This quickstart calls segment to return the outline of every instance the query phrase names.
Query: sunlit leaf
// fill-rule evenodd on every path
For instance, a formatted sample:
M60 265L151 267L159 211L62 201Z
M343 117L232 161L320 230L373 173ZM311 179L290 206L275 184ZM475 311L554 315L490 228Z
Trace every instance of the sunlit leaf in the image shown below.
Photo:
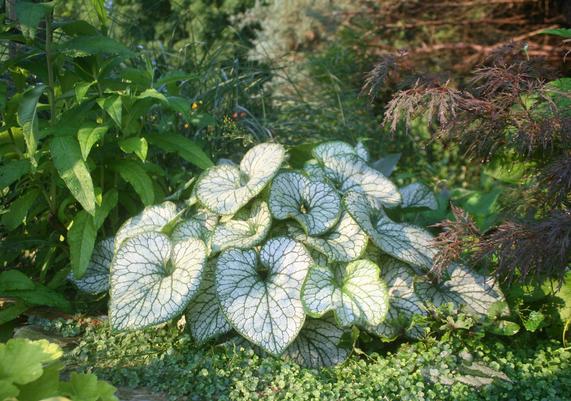
M426 231L419 227L403 223L397 223L390 220L382 210L372 207L367 197L359 193L351 192L344 197L343 201L347 210L364 231L369 235L373 243L386 253L398 259L414 266L423 268L428 270L432 267L433 259L437 252L433 244L433 237Z
M192 238L172 245L170 238L163 233L147 232L130 238L122 242L114 257L111 268L109 317L112 328L119 330L143 328L165 322L183 313L192 297L197 293L206 261L206 248L202 241Z
M388 297L386 285L379 277L379 267L371 261L365 260L358 260L345 264L330 264L330 267L316 265L312 266L302 289L302 300L307 314L314 317L320 317L332 310L337 320L341 326L359 325L363 326L378 325L383 321L388 310Z
M221 254L217 263L216 279L217 291L223 312L234 329L243 336L266 351L274 355L280 355L295 339L302 327L305 320L305 314L301 300L300 289L312 262L311 258L304 246L286 237L279 237L270 240L262 247L259 256L255 250L229 249Z
M173 221L177 214L176 205L172 202L167 201L161 204L147 207L139 214L129 219L120 227L115 236L115 249L117 249L125 239L147 232L160 232L165 226Z
M366 234L348 213L343 212L337 225L327 233L321 236L308 236L302 230L295 227L290 227L289 232L295 239L303 242L310 247L324 254L330 261L348 262L356 259L360 257L366 249L368 238Z
M192 216L182 221L176 225L171 235L171 239L175 242L182 241L191 238L201 239L206 244L208 244L211 236L218 221L218 217L216 215L204 208L201 208L196 210Z
M256 146L249 150L241 161L239 168L227 165L215 166L206 171L196 184L196 194L199 200L208 208L214 212L224 215L230 215L235 213L244 206L254 197L259 194L275 175L280 167L285 157L285 150L281 145L265 143Z
M323 182L312 180L302 174L295 172L286 172L278 175L273 181L270 192L269 205L272 214L276 219L281 220L292 218L298 222L308 234L314 236L323 234L333 227L339 219L341 211L341 201L334 188Z
M248 211L241 211L230 220L218 225L215 229L212 238L212 252L219 252L229 248L234 248L247 249L259 244L266 238L271 227L271 216L267 203L260 201L256 201Z

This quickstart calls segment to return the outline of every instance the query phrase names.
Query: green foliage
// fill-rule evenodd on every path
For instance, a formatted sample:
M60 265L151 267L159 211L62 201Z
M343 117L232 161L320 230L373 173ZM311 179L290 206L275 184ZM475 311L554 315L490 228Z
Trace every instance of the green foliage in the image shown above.
M183 172L186 179L213 164L201 144L188 137L191 131L216 124L206 111L194 112L192 101L181 95L181 88L190 76L179 72L154 71L148 59L106 35L106 20L103 2L92 1L103 27L102 31L81 20L63 21L52 14L53 3L18 2L17 19L11 28L23 30L24 37L15 37L6 46L19 50L17 57L1 60L2 96L0 135L0 165L2 242L0 249L0 267L10 266L25 271L34 281L53 289L61 289L66 275L71 270L77 279L84 274L97 240L116 230L123 217L157 201L184 184L179 178ZM30 303L37 305L40 299L18 295L19 311ZM169 153L180 156L160 165ZM35 33L37 26L47 26L41 35ZM157 127L157 117L166 122Z
M342 359L320 354L333 352L342 332L355 328L392 340L404 332L423 336L421 327L413 328L415 314L426 315L428 308L450 303L470 316L474 325L484 322L493 325L487 318L495 303L503 300L503 294L489 278L460 265L451 266L443 277L434 276L431 267L434 262L433 236L420 227L401 221L404 215L438 208L435 197L424 185L417 183L400 189L372 166L367 149L361 144L354 146L334 140L313 147L310 161L299 155L291 157L304 165L304 170L288 170L285 148L278 144L265 143L255 146L245 154L239 165L227 161L206 170L196 182L190 199L174 203L169 201L145 208L142 212L126 221L112 240L100 243L83 280L74 280L77 286L91 292L104 292L110 282L109 324L116 330L133 330L160 324L181 316L185 309L191 333L199 343L223 337L233 330L265 352L316 365L321 362L336 363ZM410 280L402 280L403 268L410 272ZM340 347L333 353L346 354ZM306 319L306 315L324 320Z
M170 399L217 400L340 400L393 400L398 399L415 400L462 401L520 399L534 399L557 400L568 393L571 383L571 353L552 342L540 342L535 346L521 347L490 340L482 341L465 335L439 341L430 340L409 344L371 354L365 359L353 354L344 364L325 369L307 369L290 362L267 356L261 357L249 348L231 343L210 348L195 348L187 335L181 336L175 328L150 329L135 333L111 333L108 327L90 328L69 356L70 361L90 369L117 385L148 388L155 392L168 394Z
M63 355L62 348L45 340L32 341L25 339L12 339L7 342L0 344L0 400L38 401L58 396L64 396L75 401L119 401L114 395L116 390L113 386L106 382L98 380L94 374L79 373L73 372L69 382L60 381L59 375L64 366L59 360Z

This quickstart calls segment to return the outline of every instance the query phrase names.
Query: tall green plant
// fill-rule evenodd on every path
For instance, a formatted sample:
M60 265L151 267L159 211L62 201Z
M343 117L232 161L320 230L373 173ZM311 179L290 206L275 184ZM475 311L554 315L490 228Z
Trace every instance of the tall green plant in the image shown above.
M131 214L162 199L184 183L167 169L174 164L156 164L170 153L177 154L176 170L184 172L186 181L196 171L213 165L208 156L197 143L182 133L210 123L211 117L192 107L192 101L180 95L180 83L193 78L192 74L173 72L158 75L151 63L105 34L105 15L101 2L93 1L102 24L102 31L81 20L65 21L53 20L53 3L37 3L18 1L17 20L12 28L19 34L4 34L2 41L18 50L16 57L1 61L0 70L2 92L0 138L0 173L2 240L0 259L2 266L28 270L30 276L53 289L61 287L69 270L77 278L84 275L97 240L114 231L125 213ZM27 306L48 302L22 293L16 297L20 312ZM13 297L17 287L4 289Z

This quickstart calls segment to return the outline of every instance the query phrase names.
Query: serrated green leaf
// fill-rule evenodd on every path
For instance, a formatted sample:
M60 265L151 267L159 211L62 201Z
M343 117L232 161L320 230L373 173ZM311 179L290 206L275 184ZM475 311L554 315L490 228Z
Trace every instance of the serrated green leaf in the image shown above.
M233 248L246 249L251 248L259 244L266 238L271 227L272 220L268 206L264 201L256 201L248 211L241 211L230 220L219 225L215 229L212 238L212 252L220 252L229 248Z
M31 341L27 339L16 338L8 340L6 343L0 343L0 377L7 382L20 385L28 383L38 379L43 374L43 365L53 362L62 357L63 353L60 347L45 340Z
M340 325L344 327L353 325L368 326L378 325L383 321L388 310L388 295L386 286L379 276L380 271L378 266L370 261L362 259L351 262L347 265L341 264L332 264L328 267L316 265L312 266L302 288L302 300L307 314L313 317L320 317L332 310Z
M207 265L206 269L204 273L198 294L191 302L185 316L187 325L194 339L201 344L227 333L231 331L232 327L227 321L221 310L216 291L215 274L215 261L211 265Z
M119 401L113 394L115 393L116 389L108 383L98 380L96 375L87 373L82 373L72 372L68 382L62 382L60 386L61 393L66 396L70 397L74 401Z
M402 198L402 202L401 207L406 208L427 208L433 210L438 210L438 203L434 194L426 185L419 183L413 183L400 189L400 191Z
M52 12L54 6L54 2L35 3L26 1L19 1L14 3L15 7L16 17L20 25L20 27L24 36L29 39L34 39L39 24L46 16Z
M50 146L50 150L54 164L60 176L72 194L75 198L89 214L94 215L96 207L95 196L92 179L88 169L83 159L79 144L75 138L69 136L53 137Z
M177 215L176 205L172 202L168 201L161 204L146 207L142 212L135 216L128 219L117 231L115 237L115 250L128 238L147 232L161 232L163 228L172 222Z
M477 273L460 264L452 264L446 273L446 278L439 283L435 283L427 279L415 281L415 291L420 298L425 302L439 307L447 303L452 303L458 308L462 308L475 317L482 318L486 317L490 308L494 303L505 301L504 297L493 277L488 277Z
M63 368L63 364L59 362L53 363L53 362L43 368L43 373L39 378L31 382L18 386L19 388L18 401L36 401L40 400L44 401L49 398L59 394L60 377L61 371Z
M4 189L20 179L22 177L26 175L30 170L30 162L27 160L14 160L8 162L4 165L0 167L0 190Z
M76 99L77 103L82 103L82 102L85 98L90 88L97 82L94 81L90 82L86 82L80 81L82 82L77 82L74 86L74 92Z
M97 103L103 111L104 110L108 114L115 123L120 130L122 127L122 97L119 95L110 95L103 98L97 98Z
M77 137L80 147L83 160L87 160L88 157L93 146L98 142L103 139L105 135L109 128L108 126L100 126L96 124L92 123L87 123L80 128L77 133Z
M41 195L41 191L38 189L32 188L19 197L13 202L11 203L7 212L3 214L1 220L3 225L10 231L14 230L22 224L26 218L30 209L34 203Z
M88 293L95 295L108 291L109 287L109 283L110 267L112 262L114 249L114 238L111 237L99 242L94 249L84 275L78 279L74 278L71 274L68 277L73 284L82 291Z
M119 141L119 145L121 150L126 153L134 153L141 161L145 161L147 156L148 148L148 144L145 138L137 137L132 137Z
M254 147L246 153L240 164L240 168L226 165L212 167L203 174L196 185L196 196L207 208L221 215L232 215L245 205L254 197L259 194L275 175L285 158L285 149L279 144L264 143Z
M90 262L97 235L97 231L92 217L84 211L80 211L74 217L72 225L68 231L67 238L70 250L70 255L72 271L75 278L81 278L85 273Z
M35 154L37 150L39 130L37 110L39 99L48 86L42 84L34 87L25 92L22 97L19 105L17 117L18 123L22 128L22 133L24 137L29 158L31 159L33 164L35 164Z
M165 233L147 232L127 239L120 245L113 260L111 268L109 317L112 328L119 330L138 329L166 322L183 313L192 297L197 293L206 261L206 248L203 242L193 238L173 244Z
M280 355L294 340L301 329L305 320L305 315L301 301L300 289L312 261L310 255L302 245L286 237L278 237L270 240L262 247L259 256L255 250L230 249L222 253L217 261L216 278L217 294L224 314L235 330L250 341L273 355Z
M374 244L386 253L406 263L429 270L432 266L434 257L437 252L433 244L433 237L426 231L421 228L408 224L394 222L387 217L383 210L374 208L364 194L351 192L345 195L343 202L347 210L364 231L368 234Z
M308 246L324 254L329 261L344 262L348 262L359 258L363 253L367 246L368 238L366 234L348 213L343 212L336 226L327 233L321 236L308 236L302 230L295 227L290 227L289 232L295 239L304 243Z
M274 178L270 191L269 200L269 206L274 218L281 220L292 218L298 222L309 235L315 236L323 234L328 231L338 222L341 212L341 201L334 188L328 184L318 181L314 181L297 172L284 172Z
M188 162L202 169L206 169L212 166L213 164L209 157L206 154L196 143L181 135L173 133L165 133L163 134L146 134L147 140L153 145L157 146L167 152L174 152Z
M296 339L286 350L284 354L287 358L292 360L302 366L315 369L336 365L346 360L349 355L349 351L345 348L339 346L344 331L336 326L333 319L316 319L308 318Z
M155 199L155 195L152 181L141 163L134 160L128 160L118 160L113 163L112 168L118 172L122 178L124 180L130 184L138 195L144 205L151 205Z

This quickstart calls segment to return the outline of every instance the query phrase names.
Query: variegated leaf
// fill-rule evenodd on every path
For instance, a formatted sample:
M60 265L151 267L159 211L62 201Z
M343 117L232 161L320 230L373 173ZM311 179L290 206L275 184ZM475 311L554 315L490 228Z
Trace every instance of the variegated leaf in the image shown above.
M298 222L308 234L314 236L323 234L333 227L339 219L341 211L341 200L333 187L323 182L312 180L302 174L295 172L285 172L278 175L273 181L269 197L269 206L273 216L279 220L292 218Z
M374 326L380 324L384 319L388 309L388 295L386 286L379 276L379 267L371 261L365 260L359 260L344 264L334 264L329 267L316 265L312 266L302 289L302 300L307 314L313 317L320 317L332 310L337 320L341 326L359 325L364 326Z
M413 183L400 189L400 191L402 198L402 202L401 206L404 208L418 207L422 207L434 210L438 210L438 203L436 198L434 194L426 185L419 183Z
M231 331L232 329L221 310L216 292L215 275L215 262L209 262L205 270L201 284L196 297L191 301L186 313L186 322L194 339L201 344L218 337Z
M284 354L288 358L305 367L314 369L336 365L346 360L349 355L349 350L339 346L344 331L337 326L333 319L316 319L308 318L295 341L288 347Z
M304 163L304 171L311 179L323 182L328 182L329 180L321 164L317 160L311 159Z
M217 226L212 237L212 252L219 252L231 247L245 249L251 248L259 244L266 238L271 227L271 216L267 203L262 201L255 201L252 205L249 211L242 210L232 219Z
M165 322L181 314L187 306L190 300L197 292L206 260L206 249L202 241L193 238L173 244L166 234L152 232L146 232L127 239L121 244L113 260L111 268L109 316L112 328L118 330L143 328Z
M330 261L347 262L357 259L362 255L367 246L368 238L365 233L348 213L343 212L337 225L324 235L315 237L306 235L302 230L296 227L290 227L289 232L293 237L325 255Z
M213 212L223 215L231 215L235 213L263 190L275 175L279 169L285 158L285 149L279 144L266 143L255 146L246 153L240 164L240 168L230 165L222 165L212 167L206 171L196 184L196 194L201 203Z
M369 235L373 243L386 253L408 264L428 270L432 267L433 259L437 252L433 244L434 239L428 232L419 227L403 223L397 223L390 220L382 210L374 208L363 194L352 192L346 195L343 201L347 210L364 231Z
M360 156L356 148L345 142L341 141L330 141L319 144L315 147L312 152L315 158L323 162L323 161L334 158L344 155L355 155Z
M146 207L140 214L130 218L120 227L115 236L115 252L125 239L147 232L159 232L176 218L177 214L177 210L176 205L172 202L168 201L161 204Z
M388 288L390 306L386 321L371 329L377 334L387 338L391 338L409 329L412 317L416 314L427 314L422 301L414 291L415 272L408 265L396 259L385 257L381 263L381 276L387 284ZM415 333L414 327L412 332Z
M176 225L171 235L171 239L175 242L183 241L192 238L196 238L202 240L205 244L209 243L210 237L215 228L218 221L218 217L215 214L204 208L196 210L192 216L182 221Z
M108 291L109 287L109 281L110 267L112 262L114 249L114 238L111 237L99 242L94 248L92 256L85 273L80 279L75 279L71 273L68 278L74 285L82 291L92 294L99 294Z
M401 202L401 196L395 184L394 184L380 172L368 166L366 162L356 155L344 154L332 158L328 158L321 160L323 169L326 176L343 194L352 191L366 194L370 201L377 207L385 206L390 207L398 206Z
M369 152L365 146L362 142L358 142L356 146L355 147L355 152L357 156L358 156L366 162L369 162L370 158Z
M447 303L453 303L456 307L461 308L476 317L486 317L490 308L494 303L506 300L493 277L489 276L485 276L471 270L465 266L458 264L452 264L449 268L446 275L447 279L437 283L427 279L415 282L415 291L422 300L438 307Z
M259 257L255 250L241 250L233 248L225 251L219 256L216 273L216 287L222 310L230 323L238 333L271 354L280 355L295 339L302 327L305 320L305 314L301 300L300 289L312 262L311 256L302 244L284 236L268 240L261 249Z

